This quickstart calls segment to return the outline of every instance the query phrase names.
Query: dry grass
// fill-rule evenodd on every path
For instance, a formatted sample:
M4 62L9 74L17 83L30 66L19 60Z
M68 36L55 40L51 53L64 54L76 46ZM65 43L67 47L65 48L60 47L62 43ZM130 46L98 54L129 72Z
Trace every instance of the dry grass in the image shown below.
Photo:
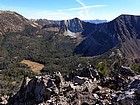
M30 67L31 67L32 71L36 73L40 73L40 72L44 67L44 65L39 63L28 60L24 60L20 62L27 65Z

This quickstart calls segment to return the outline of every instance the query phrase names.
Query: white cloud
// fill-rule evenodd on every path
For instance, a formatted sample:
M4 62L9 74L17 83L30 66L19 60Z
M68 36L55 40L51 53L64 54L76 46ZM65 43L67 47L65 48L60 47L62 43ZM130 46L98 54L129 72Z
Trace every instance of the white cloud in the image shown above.
M63 10L57 10L60 11L70 11L83 10L92 8L96 8L105 7L107 5L93 5L91 6L87 6L75 8L71 8Z
M86 5L84 3L79 0L76 0L76 2L77 2L83 6L84 8Z
M80 17L87 19L92 19L93 14L90 13L90 9L93 8L98 8L96 7L100 8L98 7L104 7L106 5L98 5L86 6L86 4L85 4L80 0L74 0L82 6L81 8L72 8L68 10L80 10L79 13Z

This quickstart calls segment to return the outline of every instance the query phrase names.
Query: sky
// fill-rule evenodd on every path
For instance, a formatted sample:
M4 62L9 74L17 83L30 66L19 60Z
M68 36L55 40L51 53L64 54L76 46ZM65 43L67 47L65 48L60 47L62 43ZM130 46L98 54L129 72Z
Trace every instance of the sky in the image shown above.
M112 20L118 16L122 14L129 14L136 15L140 15L140 0L0 0L0 10L8 10L17 12L25 17L29 19L40 19L58 20L62 20L71 19L76 17L82 20L90 20L99 19L104 20L104 19L108 20Z

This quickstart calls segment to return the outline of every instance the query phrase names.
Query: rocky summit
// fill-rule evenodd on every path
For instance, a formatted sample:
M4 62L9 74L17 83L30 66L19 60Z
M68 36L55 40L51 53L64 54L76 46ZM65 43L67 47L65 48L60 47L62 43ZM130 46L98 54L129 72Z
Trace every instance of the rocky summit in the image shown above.
M40 76L36 76L35 78L31 79L27 77L25 77L23 81L20 89L14 96L9 98L8 103L7 105L140 105L140 75L132 71L130 67L121 66L119 70L115 71L115 70L110 71L109 75L108 76L104 76L99 72L95 69L89 65L85 68L81 70L82 69L78 69L76 70L78 71L69 73L68 75L62 76L60 72L56 72L50 75Z

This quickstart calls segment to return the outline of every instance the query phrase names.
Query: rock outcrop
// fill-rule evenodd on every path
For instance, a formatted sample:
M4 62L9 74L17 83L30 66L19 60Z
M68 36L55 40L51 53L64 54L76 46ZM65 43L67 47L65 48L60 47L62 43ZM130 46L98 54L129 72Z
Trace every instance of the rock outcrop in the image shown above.
M31 79L27 77L24 79L20 89L17 94L16 94L11 98L9 98L8 103L8 105L139 105L140 103L140 75L137 74L132 71L131 68L122 66L117 72L115 71L110 72L109 76L103 77L98 77L98 81L96 77L100 74L96 70L89 66L85 69L79 70L81 69L76 70L78 71L74 73L72 77L70 73L69 75L63 77L60 72L57 72L50 75L40 76L36 76L35 78ZM86 69L88 73L84 75L83 72L86 72ZM117 75L112 75L114 73Z
M47 20L46 19L42 20L41 19L36 21L40 26L41 26L43 27L41 28L49 32L55 32L57 34L61 34L65 36L69 36L73 38L76 38L81 37L81 33L83 32L83 23L80 19L76 18L68 20L57 21Z

